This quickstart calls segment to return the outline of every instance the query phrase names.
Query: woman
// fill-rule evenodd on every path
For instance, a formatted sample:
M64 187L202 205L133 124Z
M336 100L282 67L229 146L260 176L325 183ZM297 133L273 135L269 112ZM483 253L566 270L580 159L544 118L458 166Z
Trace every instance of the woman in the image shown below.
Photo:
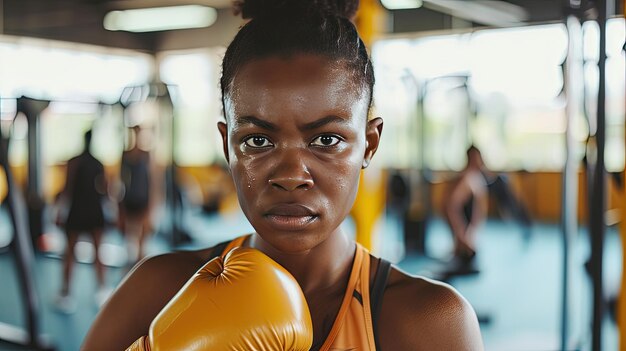
M84 148L80 155L74 157L68 161L65 188L59 196L59 202L69 202L69 212L64 222L60 215L56 220L57 224L64 223L65 230L67 235L67 242L63 256L63 277L61 291L54 301L56 309L65 313L74 313L77 304L71 296L70 288L72 277L74 261L74 250L80 234L85 231L90 234L94 245L94 266L96 274L98 289L95 298L97 304L102 305L110 292L105 288L105 271L104 266L99 256L100 248L104 226L104 216L101 202L106 195L106 181L103 165L90 152L93 131L89 130L84 134Z
M258 249L277 262L293 275L303 292L309 307L313 324L313 350L345 349L340 344L348 338L356 344L354 349L411 350L481 350L482 344L475 314L467 302L449 286L403 273L394 267L385 278L384 262L370 255L341 231L340 225L349 213L356 196L360 171L368 166L378 146L383 123L381 118L368 119L374 80L373 70L366 49L350 19L356 12L358 1L275 1L247 1L239 5L243 16L252 20L242 27L225 54L221 81L225 118L218 126L223 140L223 148L243 212L255 229L255 233L236 240L236 245ZM124 281L97 318L85 341L84 349L96 349L105 342L109 349L123 349L148 332L149 325L163 307L185 283L214 253L209 249L193 252L167 254L143 261ZM370 310L360 308L360 301L374 284L382 288L381 311L375 316L360 316L368 321L366 327L355 327L354 319ZM354 277L369 269L369 281L355 283ZM357 295L355 285L366 286ZM377 346L366 343L376 339ZM345 310L357 311L346 315Z
M123 152L122 156L120 172L120 178L124 187L123 196L119 204L119 225L120 229L128 241L129 262L136 263L144 257L144 248L150 229L150 207L152 200L150 194L152 186L150 174L151 164L151 158L150 153L140 147L141 128L135 125L132 129L132 148Z
M476 243L477 231L487 215L488 199L488 191L484 173L489 172L485 167L480 150L472 145L467 150L467 162L466 166L458 177L451 185L445 197L444 210L444 216L453 235L454 241L454 257L451 267L452 271L462 272L468 270L475 270L474 263L476 252Z

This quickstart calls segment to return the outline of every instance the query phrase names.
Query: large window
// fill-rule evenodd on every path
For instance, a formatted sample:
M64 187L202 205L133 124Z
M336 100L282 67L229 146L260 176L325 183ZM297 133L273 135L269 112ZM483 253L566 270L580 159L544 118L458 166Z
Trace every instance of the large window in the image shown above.
M456 170L462 168L465 162L464 150L472 142L482 149L487 166L495 170L554 170L563 168L565 160L565 100L562 95L563 81L562 64L566 57L568 38L565 25L553 24L507 29L491 29L462 34L447 34L423 37L382 39L373 46L373 54L377 83L375 90L376 113L385 118L387 134L395 137L382 139L381 153L386 155L378 160L395 167L420 166L435 170ZM621 49L624 36L624 19L611 19L607 27L607 139L606 162L610 171L624 168L624 53ZM589 22L583 26L585 69L586 114L577 116L574 130L578 143L575 153L581 159L584 152L584 143L590 130L586 118L594 119L596 114L598 37L597 23Z
M81 151L84 132L92 127L94 133L94 155L107 165L118 161L123 147L121 111L110 105L118 100L124 87L130 85L144 84L151 79L153 59L148 55L128 51L43 40L0 36L0 94L3 110L2 117L3 127L8 126L15 116L15 99L21 96L52 101L50 105L41 115L41 148L44 165L60 164ZM27 155L27 127L21 115L14 123L14 131L11 141L11 161L13 165L25 164Z
M62 101L102 101L111 103L118 99L123 88L128 85L142 84L148 81L152 72L152 61L151 56L123 50L43 40L0 36L0 95L4 97L18 97L23 95L35 98Z

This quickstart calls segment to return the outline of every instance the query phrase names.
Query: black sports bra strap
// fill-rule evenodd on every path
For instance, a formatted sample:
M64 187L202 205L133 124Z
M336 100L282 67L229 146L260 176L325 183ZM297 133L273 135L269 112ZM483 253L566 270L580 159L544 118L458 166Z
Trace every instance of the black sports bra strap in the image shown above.
M377 330L378 318L380 314L384 292L391 269L391 262L381 258L378 267L370 293L371 298L370 299L372 318L372 326L374 330L374 337L377 351L381 349L379 343Z

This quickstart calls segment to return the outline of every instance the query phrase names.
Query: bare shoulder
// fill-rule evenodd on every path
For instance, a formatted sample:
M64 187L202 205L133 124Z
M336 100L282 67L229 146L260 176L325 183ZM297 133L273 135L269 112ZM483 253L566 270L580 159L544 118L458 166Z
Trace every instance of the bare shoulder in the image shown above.
M148 333L149 325L159 312L180 289L206 261L212 249L204 250L169 253L147 258L138 263L127 275L119 285L116 290L98 314L83 342L82 350L124 349L140 337Z
M399 350L403 349L420 350L483 350L482 340L475 312L468 302L452 287L446 284L422 277L411 276L395 268L391 272L383 300L382 309L378 323L378 331L382 350Z

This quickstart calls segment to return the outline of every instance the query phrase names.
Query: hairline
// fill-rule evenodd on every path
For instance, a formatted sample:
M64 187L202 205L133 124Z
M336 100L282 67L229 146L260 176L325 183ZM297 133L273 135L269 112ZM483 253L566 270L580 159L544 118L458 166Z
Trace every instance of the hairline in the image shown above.
M365 79L357 79L358 75L354 68L350 67L349 60L344 58L337 58L323 53L313 52L309 52L301 50L291 50L286 52L279 52L251 57L241 62L239 66L233 73L227 87L221 86L222 113L227 124L228 120L226 112L226 98L233 92L233 85L239 73L244 67L252 62L266 59L275 58L283 60L291 60L299 56L316 56L325 59L338 68L342 67L348 71L353 81L353 85L358 88L360 92L358 98L368 97L368 106L366 119L369 120L370 111L372 107L373 99L373 84L371 87Z

